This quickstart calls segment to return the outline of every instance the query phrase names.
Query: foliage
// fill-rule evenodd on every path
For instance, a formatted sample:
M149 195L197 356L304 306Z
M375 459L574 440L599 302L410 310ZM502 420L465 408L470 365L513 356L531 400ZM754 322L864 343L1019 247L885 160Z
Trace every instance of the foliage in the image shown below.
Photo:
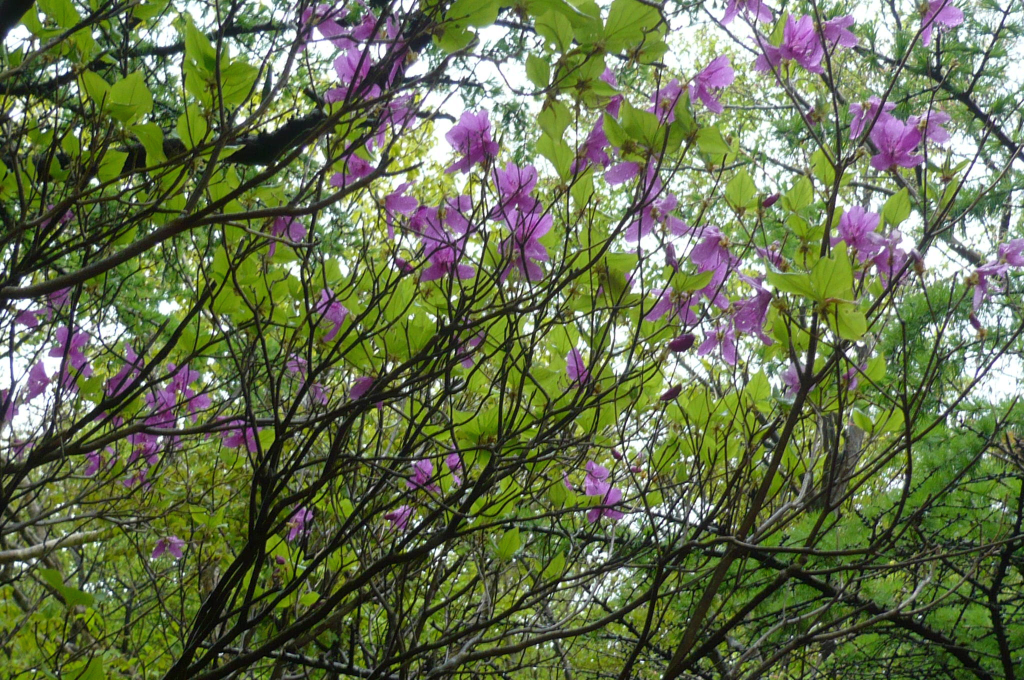
M371 0L338 4L39 1L9 34L7 17L26 3L5 2L0 100L0 358L0 636L9 678L604 677L1018 677L1023 663L1024 452L1017 389L1022 367L1021 87L1014 69L1024 17L1015 3L888 3L792 2L781 12L756 0L711 3L634 0Z

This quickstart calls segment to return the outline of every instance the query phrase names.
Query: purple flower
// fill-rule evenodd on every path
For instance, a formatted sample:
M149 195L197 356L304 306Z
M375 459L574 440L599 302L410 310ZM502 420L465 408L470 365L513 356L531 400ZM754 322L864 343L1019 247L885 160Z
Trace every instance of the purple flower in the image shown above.
M656 114L659 121L664 124L669 124L674 122L674 109L678 100L682 94L683 89L678 79L672 79L669 84L655 92L651 99L653 103L648 111Z
M659 400L663 402L668 402L673 400L678 397L681 392L681 385L675 385L666 391L660 396Z
M456 199L448 201L447 207L441 208L420 207L410 223L410 228L418 233L424 246L424 255L432 265L421 273L421 281L431 281L440 279L446 276L453 275L460 279L466 279L475 277L475 269L471 266L458 263L465 253L467 237L470 225L467 219L462 215L461 210L468 211L471 207L471 200L466 196L461 196ZM450 226L457 236L448 231L444 226Z
M779 47L772 46L762 37L759 41L765 52L756 59L754 69L760 71L776 71L783 60L795 61L808 71L819 74L823 73L820 63L824 52L813 18L807 15L795 20L790 14L783 32L783 41Z
M923 116L911 116L908 120L908 125L917 127L921 132L925 140L939 144L943 144L951 138L948 132L941 126L951 120L950 115L942 111L934 110L930 110Z
M1013 267L1024 267L1024 238L1012 240L998 246L997 253L997 261L1004 262Z
M866 102L851 104L849 109L850 113L853 117L851 121L849 138L852 140L858 138L868 122L873 121L878 114L880 120L890 117L887 114L895 108L895 103L887 102L883 105L877 96L871 96ZM883 109L879 115L879 109L880 105Z
M499 198L499 204L492 213L492 218L497 219L501 218L510 208L515 207L524 212L535 212L539 210L539 202L534 198L530 194L536 185L538 178L537 169L532 165L527 165L521 168L513 163L508 163L504 170L496 167L493 172L494 178Z
M389 238L393 239L395 236L394 223L396 214L404 215L407 217L413 214L419 206L417 199L403 193L412 185L409 183L402 183L396 190L386 196L384 200L384 204L388 234Z
M355 379L352 386L349 391L349 399L355 401L363 397L368 392L369 392L375 381L370 377L360 377Z
M381 92L380 85L372 84L366 88L362 87L370 73L373 61L369 54L354 45L334 60L334 67L342 86L330 89L326 92L324 98L326 102L331 103L347 100L352 94L358 92L362 96L368 99L377 98ZM364 92L358 91L365 88Z
M740 274L738 278L755 289L755 297L736 301L733 305L735 312L733 318L735 332L755 335L766 345L773 345L773 340L763 333L763 329L772 297L770 290L764 287L760 278L753 278Z
M921 164L925 159L921 156L911 154L921 141L922 135L920 130L916 126L906 124L891 116L887 116L879 119L871 131L870 137L880 152L871 158L871 166L880 171L884 171L897 167L911 168Z
M685 333L675 338L668 343L668 348L675 353L684 352L690 349L693 345L695 341L695 336L690 333Z
M600 507L596 507L589 510L587 514L587 521L592 524L597 522L603 517L607 517L611 520L615 521L620 519L624 516L622 512L613 509L614 506L621 502L623 494L619 488L610 488L603 496Z
M446 139L457 152L464 156L447 168L446 172L450 173L459 171L466 172L475 164L479 162L486 162L495 157L499 150L499 145L491 139L491 126L486 109L475 114L467 111L463 113L458 124L453 127L446 135Z
M434 493L440 493L440 487L436 484L431 484L430 481L433 476L433 464L428 459L424 459L412 463L413 474L411 478L406 481L406 487L412 490L421 488Z
M94 476L104 464L104 460L100 451L90 451L84 455L88 463L87 464L83 472L86 477Z
M609 144L603 125L603 113L598 119L590 134L578 151L578 156L574 161L571 170L573 175L583 171L592 163L603 168L607 167L610 162L610 158L606 150Z
M346 159L345 163L346 169L344 173L334 173L330 181L331 185L337 188L342 189L363 178L373 173L374 169L373 165L368 161L353 153Z
M222 444L225 448L234 449L244 446L248 451L253 452L258 451L258 430L250 425L246 425L240 428L226 431L222 434Z
M584 482L584 493L589 496L604 496L612 486L608 480L609 476L609 471L604 467L592 461L588 461L586 465L586 474Z
M585 385L590 379L590 374L578 349L574 348L569 353L566 358L567 365L566 370L567 375L572 382L581 386Z
M908 260L908 253L899 247L903 237L899 231L894 230L885 240L879 254L874 257L873 262L877 269L882 280L887 286L903 269Z
M303 28L301 33L303 42L307 42L310 37L310 29L314 27L324 38L329 40L340 49L346 49L356 44L348 37L348 31L339 24L338 20L343 19L348 13L348 8L333 9L330 5L320 4L315 9L311 7L304 10L301 16L301 24Z
M857 251L861 262L872 259L879 253L886 243L885 237L876 232L880 220L879 215L865 210L857 205L842 213L838 227L838 236L831 239L831 245L835 246L841 241Z
M156 559L160 557L166 552L171 554L176 558L180 559L183 554L182 549L185 544L184 540L180 539L176 535L172 535L158 540L151 555L151 559Z
M553 220L551 214L525 213L515 210L512 215L506 217L506 222L512 233L500 242L499 250L506 257L511 258L511 262L501 275L501 281L505 280L512 269L519 271L522 276L530 281L538 281L543 279L544 273L539 263L549 261L548 249L538 240L550 230Z
M297 508L287 524L288 529L287 540L292 541L301 535L307 534L309 531L308 523L312 522L313 512L301 506Z
M65 325L57 329L56 336L58 345L51 349L49 356L62 358L66 356L68 363L84 377L92 376L92 369L81 349L88 343L89 337L87 333L81 332L72 333Z
M952 0L930 0L924 6L925 10L922 16L922 27L921 32L922 44L926 46L930 44L933 28L951 28L961 25L964 20L964 14L960 9L954 6Z
M383 517L392 524L392 530L396 530L403 531L407 530L408 524L413 512L412 506L407 505L402 505L395 510L384 514Z
M605 106L605 111L614 118L618 118L621 104L624 99L622 95L618 94L611 97L609 103ZM617 89L618 85L616 75L610 68L606 68L599 79ZM601 118L599 117L598 123L601 124Z
M125 348L126 362L117 373L108 382L106 388L107 397L115 397L119 396L126 391L140 373L140 366L139 357L131 346L126 343Z
M306 377L308 370L308 362L302 357L292 354L286 362L286 369L291 373L299 376L302 380L304 385L306 384ZM308 387L310 398L315 402L325 405L329 402L323 386L318 383L312 383Z
M791 397L797 394L801 385L799 374L796 365L791 364L782 372L781 377L784 383L787 387L786 396Z
M754 19L763 23L771 23L773 20L772 10L761 0L731 0L726 8L725 14L722 21L723 24L729 24L737 15L741 10L746 15L751 15Z
M679 234L684 233L688 228L685 222L671 214L676 208L678 204L677 198L671 193L659 198L662 191L662 184L654 164L648 165L648 171L645 179L638 190L640 197L640 204L633 209L639 208L640 214L639 218L628 225L625 231L625 237L627 241L634 242L651 233L653 227L657 224L666 225L671 233Z
M731 84L736 77L728 56L720 56L715 59L695 76L689 86L691 100L698 99L712 112L720 114L725 110L716 95L724 88Z
M852 48L858 44L858 38L847 28L854 24L854 18L849 15L834 18L825 22L822 26L822 32L826 40L841 47Z
M692 308L696 303L693 299L693 293L685 291L681 292L674 291L671 287L654 291L660 297L644 318L648 321L656 321L669 312L678 318L680 323L686 326L692 326L699 322L699 318Z
M333 292L328 289L322 289L321 296L319 301L313 308L311 313L321 316L326 321L334 325L329 332L323 336L323 341L329 342L335 338L349 312L346 307L339 302Z
M453 483L454 486L461 486L461 479L457 473L463 469L462 460L457 452L452 452L445 459L445 463L452 475Z
M278 238L283 238L294 243L300 242L305 237L307 232L305 226L293 217L287 216L282 216L275 219L271 229L271 236ZM267 254L272 257L276 253L277 240L272 241Z
M735 341L735 331L733 325L727 324L718 327L706 337L704 341L698 349L697 356L704 356L708 354L717 347L721 348L723 358L727 364L734 366L736 363L737 357Z
M27 384L26 386L27 390L25 397L25 401L30 401L44 392L50 383L50 379L47 375L42 361L40 360L29 369Z
M614 186L632 179L639 173L640 165L635 162L621 162L607 171L604 176L609 185Z

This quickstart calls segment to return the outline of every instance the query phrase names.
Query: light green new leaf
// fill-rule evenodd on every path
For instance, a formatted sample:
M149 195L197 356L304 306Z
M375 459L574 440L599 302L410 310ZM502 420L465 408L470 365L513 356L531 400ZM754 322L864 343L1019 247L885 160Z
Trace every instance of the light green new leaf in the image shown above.
M748 207L754 200L756 193L756 188L753 180L745 169L741 169L729 182L726 187L725 196L728 203L735 209L744 208Z
M531 54L527 57L526 64L526 73L528 78L537 88L542 89L546 88L550 81L550 66L546 60L535 55Z
M496 554L501 561L510 561L521 546L520 531L518 527L515 527L505 533L499 541L497 545Z
M535 26L536 32L550 42L559 52L564 53L571 48L573 37L573 27L569 20L561 13L553 11L548 11L536 20Z
M151 166L166 162L166 157L163 150L163 145L164 137L162 129L156 123L146 123L132 126L131 131L142 144L146 151L146 165Z
M908 190L903 188L888 199L884 205L882 212L882 217L885 223L894 227L897 226L909 217L911 210L911 203Z
M649 4L642 3L637 0L614 0L610 8L604 31L605 46L608 51L612 53L620 52L637 44L643 39L645 33L657 26L661 19L657 8Z
M110 88L109 99L106 107L114 118L126 124L131 124L152 111L153 105L153 97L145 82L143 75L140 71L135 71L117 82Z
M179 137L185 144L187 148L192 149L199 145L204 139L208 130L208 125L198 106L194 104L190 104L186 109L186 112L178 118L176 129Z
M79 83L81 88L89 98L93 100L98 106L102 106L109 100L111 87L101 76L94 72L90 71L84 71L79 78Z

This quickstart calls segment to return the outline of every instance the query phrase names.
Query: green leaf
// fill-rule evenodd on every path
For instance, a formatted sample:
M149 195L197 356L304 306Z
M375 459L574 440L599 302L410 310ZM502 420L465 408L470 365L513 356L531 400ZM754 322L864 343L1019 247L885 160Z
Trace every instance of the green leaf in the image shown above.
M553 581L557 580L564 574L566 565L566 558L564 552L559 552L551 561L541 574L541 578L546 581Z
M128 153L114 150L108 150L101 159L97 173L97 177L100 181L105 182L112 180L122 174Z
M68 29L73 27L81 21L81 17L70 0L38 0L38 5L41 10L57 24L61 29Z
M866 316L854 304L837 304L833 313L828 315L830 322L834 321L834 327L839 336L843 339L853 341L860 340L867 331L867 323Z
M554 45L555 49L562 53L569 51L573 38L573 26L561 12L550 11L537 18L535 28L538 34Z
M445 52L449 54L462 50L472 43L476 37L475 33L456 24L447 24L443 33L439 36L435 36L434 41L437 46Z
M184 12L182 16L186 60L193 64L204 78L208 80L212 78L217 66L217 53L211 42L195 25L191 16Z
M832 163L823 149L819 148L811 156L811 163L814 176L827 186L832 186L835 180L836 172Z
M614 0L611 5L604 31L605 48L612 53L623 51L638 44L644 39L644 35L660 23L661 18L657 8L649 4L642 3L637 0Z
M859 408L854 408L851 414L854 424L862 430L866 432L871 432L873 429L873 424L871 418Z
M135 71L113 85L110 89L110 96L106 107L114 118L125 124L130 124L152 111L153 105L153 98L146 84L141 71Z
M447 20L463 26L471 26L479 28L492 25L497 18L500 4L497 0L456 0L451 6L446 15Z
M756 195L756 188L753 180L745 169L741 169L729 182L726 187L725 196L728 203L735 209L746 208L753 202Z
M672 276L670 280L670 286L677 292L688 292L698 290L707 286L710 282L714 272L709 271L693 274L677 271Z
M717 127L712 126L699 129L696 135L696 139L699 150L703 153L711 155L726 155L731 153L732 149L726 142Z
M109 100L111 87L100 75L92 71L87 70L80 74L79 79L80 86L87 96L94 101L97 105L102 107Z
M231 106L237 106L243 103L254 91L254 86L259 74L259 70L242 60L235 60L226 68L221 71L220 90L225 104Z
M547 134L543 134L537 144L537 150L552 163L561 178L565 179L569 175L573 159L573 152L566 142L561 139L557 139Z
M812 300L817 299L815 289L811 282L810 275L805 273L785 273L769 270L767 273L767 281L775 288L781 292L791 293Z
M781 205L787 210L794 212L798 212L802 209L812 204L814 199L813 186L810 180L806 177L802 177L795 182L790 190L781 197Z
M548 100L544 105L538 117L539 124L543 132L552 138L560 140L563 136L564 131L572 123L572 116L567 106L559 101Z
M539 89L546 89L550 81L550 66L547 61L531 53L527 58L526 63L526 73L529 80Z
M505 533L499 541L497 547L496 554L499 559L506 562L510 561L521 546L520 531L518 527L515 527Z
M885 223L894 227L898 225L908 218L911 212L911 203L909 193L907 188L903 188L888 199L884 205L882 212L882 217Z
M107 676L104 667L102 657L98 656L93 656L82 674L78 676L78 680L106 680Z
M853 296L853 268L847 252L846 243L840 243L834 250L830 257L819 259L813 268L811 275L811 283L815 293L815 299L821 301L830 299L851 300Z
M320 594L315 592L311 592L303 595L299 598L300 605L308 607L320 600Z
M164 137L162 129L156 123L147 123L145 124L138 124L131 127L131 131L142 144L146 151L146 165L151 166L166 162L166 157L163 150L163 145Z
M189 149L194 148L200 144L206 136L208 128L205 118L202 115L200 108L195 104L189 104L186 109L186 112L178 118L176 129L179 137Z
M904 412L899 408L895 408L890 411L880 413L876 418L873 425L873 432L877 433L892 432L898 432L902 430L905 422Z

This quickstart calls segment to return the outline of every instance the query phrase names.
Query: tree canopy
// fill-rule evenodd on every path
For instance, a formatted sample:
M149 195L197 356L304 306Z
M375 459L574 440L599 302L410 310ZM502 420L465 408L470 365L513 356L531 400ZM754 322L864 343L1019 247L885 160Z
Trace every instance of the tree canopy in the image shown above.
M0 661L8 678L371 678L705 679L1024 678L1024 410L1020 403L1024 345L1024 114L1020 68L1024 7L1010 0L780 0L342 0L338 2L0 0Z

